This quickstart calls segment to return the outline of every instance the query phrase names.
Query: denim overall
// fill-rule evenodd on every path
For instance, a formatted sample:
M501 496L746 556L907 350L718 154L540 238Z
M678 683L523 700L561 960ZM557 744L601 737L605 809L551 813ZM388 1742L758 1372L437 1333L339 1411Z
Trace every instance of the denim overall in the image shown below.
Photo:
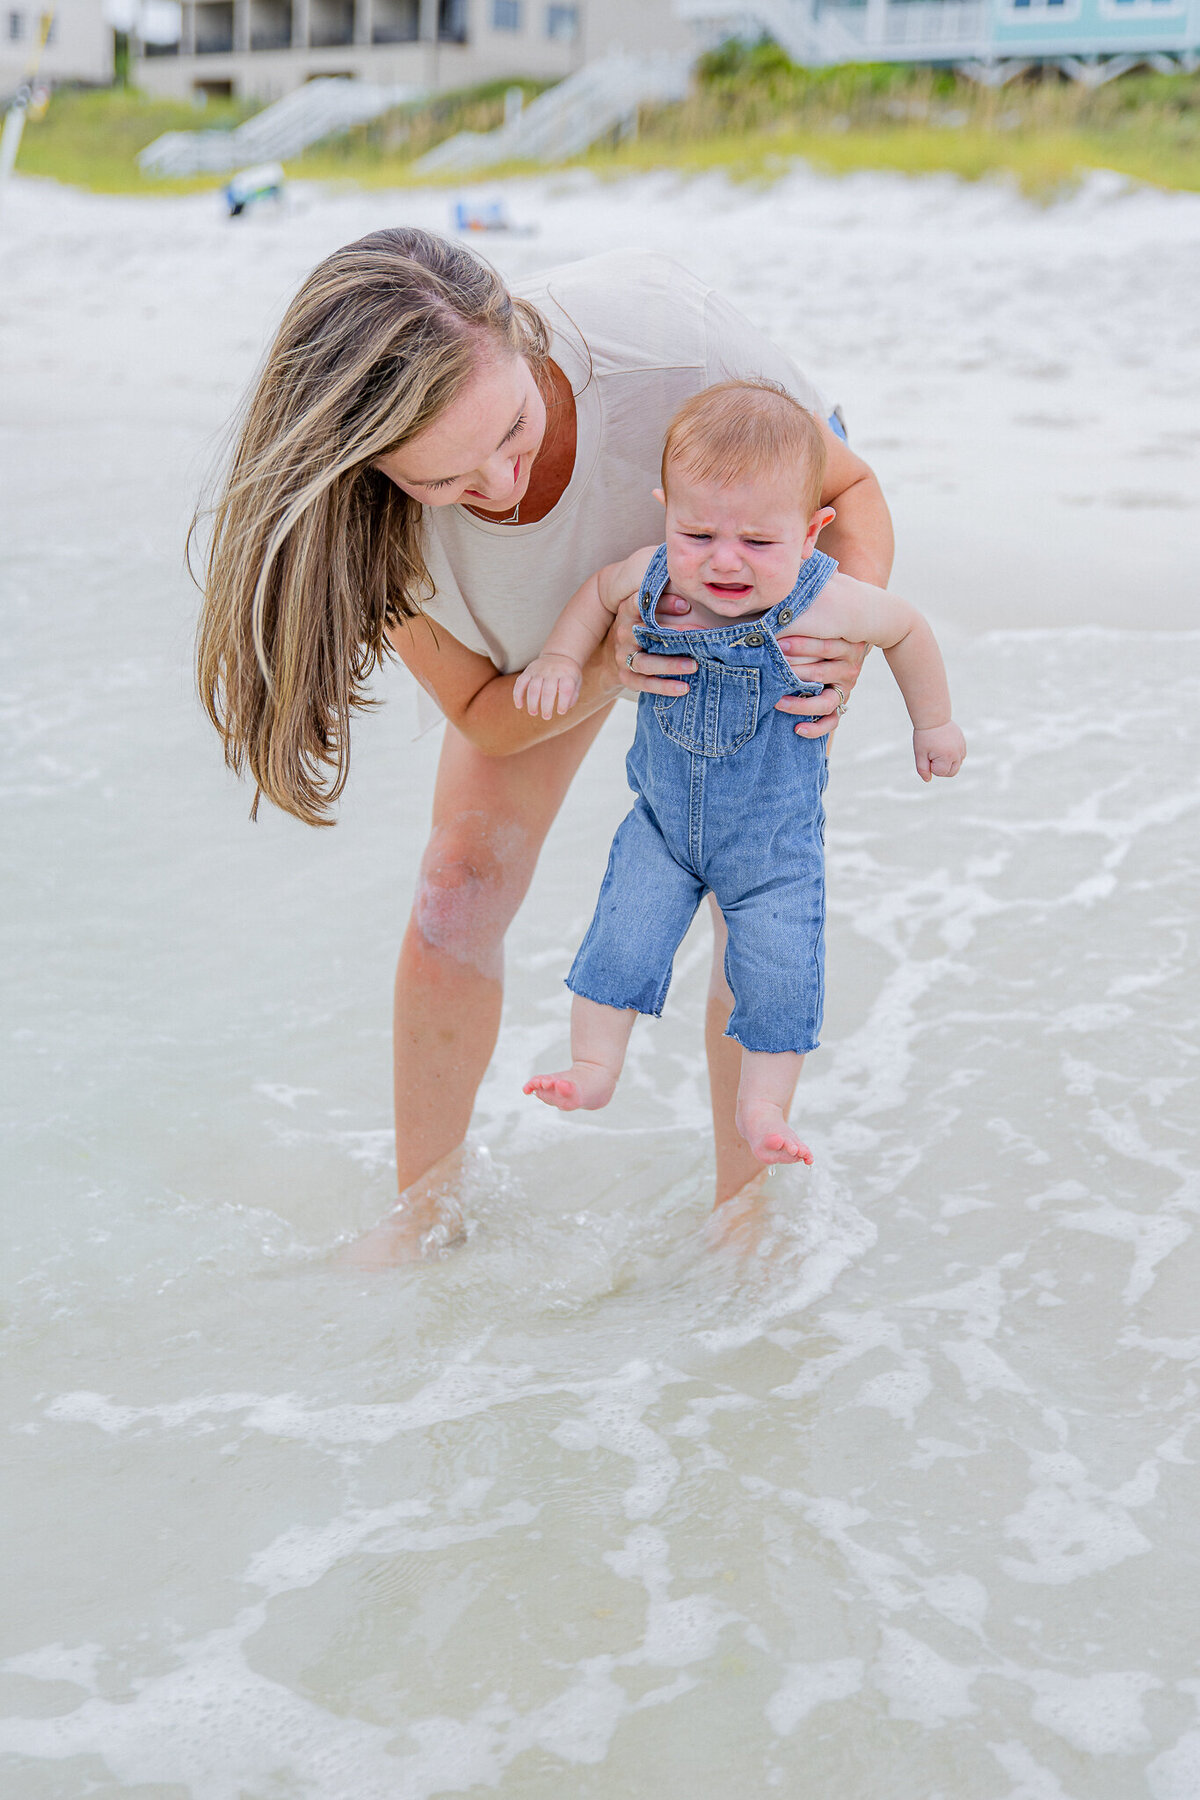
M823 1004L825 906L822 797L827 777L826 740L796 736L794 716L774 710L780 697L822 691L794 676L775 641L812 603L838 565L814 550L789 596L760 619L735 621L713 630L674 630L658 624L654 613L668 580L665 545L652 557L639 597L638 644L651 654L692 657L698 665L685 696L639 696L636 736L627 760L628 780L638 799L616 833L593 920L566 981L572 992L606 1005L661 1017L675 953L706 890L712 892L728 926L725 972L736 1002L726 1033L751 1052L807 1052L817 1047Z

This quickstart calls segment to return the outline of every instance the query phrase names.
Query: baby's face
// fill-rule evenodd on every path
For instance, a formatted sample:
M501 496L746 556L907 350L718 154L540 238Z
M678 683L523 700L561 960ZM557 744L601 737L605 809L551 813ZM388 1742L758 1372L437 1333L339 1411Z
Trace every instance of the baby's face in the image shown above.
M796 583L801 564L812 553L819 530L833 515L827 508L810 516L797 498L795 482L783 475L735 484L701 480L672 467L667 504L666 544L669 576L673 589L711 612L732 619L764 613L787 597Z

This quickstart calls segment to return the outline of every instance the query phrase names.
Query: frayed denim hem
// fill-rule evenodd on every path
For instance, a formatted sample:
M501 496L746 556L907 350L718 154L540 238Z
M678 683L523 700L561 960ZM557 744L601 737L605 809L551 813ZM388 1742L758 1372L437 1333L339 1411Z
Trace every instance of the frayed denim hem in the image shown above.
M641 1016L661 1019L665 1002L661 1002L656 1010L640 1005L636 1001L627 999L614 999L587 992L583 988L573 985L569 978L565 978L564 984L573 995L590 1000L595 1004L602 1005L618 1010L633 1010Z
M783 1044L760 1045L747 1042L727 1028L723 1035L735 1042L743 1049L756 1054L790 1054L807 1055L820 1048L820 1039L801 1045Z

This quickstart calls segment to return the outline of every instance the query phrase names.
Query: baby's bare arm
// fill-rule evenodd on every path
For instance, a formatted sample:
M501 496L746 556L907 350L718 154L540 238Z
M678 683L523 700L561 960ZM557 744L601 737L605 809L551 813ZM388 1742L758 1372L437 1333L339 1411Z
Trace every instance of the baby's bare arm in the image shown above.
M607 635L622 600L638 590L653 550L643 550L617 563L607 565L589 578L571 598L543 647L542 656L564 656L582 666Z
M614 564L608 565L590 577L571 598L554 627L540 655L517 676L513 692L514 705L546 720L569 711L580 697L584 665L607 636L622 600L637 592L653 551L648 549Z
M913 606L882 589L838 573L832 578L810 610L808 628L821 634L867 642L882 648L904 698L914 729L914 750L918 772L926 782L933 775L954 775L965 757L965 742L952 718L948 682L940 651L929 623Z
M853 642L866 642L883 649L902 693L915 728L932 728L949 721L951 714L949 691L940 651L928 622L914 607L885 590L837 572L804 616L805 631L823 637L841 637Z

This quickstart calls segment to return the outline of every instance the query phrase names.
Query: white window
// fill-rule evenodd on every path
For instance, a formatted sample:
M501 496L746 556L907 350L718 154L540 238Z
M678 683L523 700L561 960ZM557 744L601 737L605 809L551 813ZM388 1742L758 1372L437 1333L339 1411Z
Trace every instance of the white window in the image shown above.
M519 31L521 24L521 9L520 0L492 0L492 26L495 31Z
M549 4L546 10L546 36L552 39L571 40L576 37L578 26L578 7L572 4Z
M10 41L20 41L24 36L24 15L17 11L10 11L7 16L7 36Z

